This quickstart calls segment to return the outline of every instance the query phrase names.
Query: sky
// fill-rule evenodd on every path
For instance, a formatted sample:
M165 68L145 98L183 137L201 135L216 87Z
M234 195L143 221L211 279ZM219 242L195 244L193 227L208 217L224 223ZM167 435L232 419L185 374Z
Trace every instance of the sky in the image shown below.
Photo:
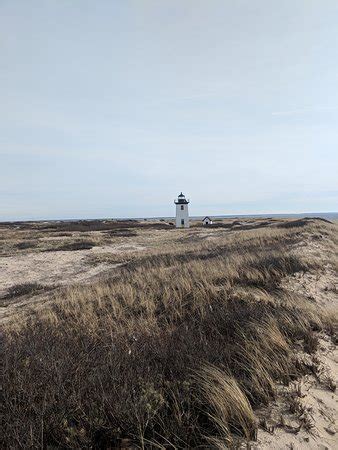
M190 199L190 214L195 215L322 212L338 211L338 0L36 0L0 0L0 220L174 216L174 199L182 190Z

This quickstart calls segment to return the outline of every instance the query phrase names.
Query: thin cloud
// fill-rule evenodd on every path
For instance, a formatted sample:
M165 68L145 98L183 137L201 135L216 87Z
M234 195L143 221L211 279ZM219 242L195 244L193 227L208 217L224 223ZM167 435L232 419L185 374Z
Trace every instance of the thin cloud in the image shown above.
M297 115L309 113L314 112L329 111L334 110L338 110L338 106L335 106L331 107L319 107L307 108L291 110L281 111L272 112L271 114L276 116L281 115Z

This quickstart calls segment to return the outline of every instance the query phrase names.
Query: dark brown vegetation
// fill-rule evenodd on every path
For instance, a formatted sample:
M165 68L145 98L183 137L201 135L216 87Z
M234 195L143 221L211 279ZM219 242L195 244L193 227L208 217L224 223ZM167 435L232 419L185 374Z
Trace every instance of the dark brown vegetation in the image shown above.
M15 285L9 288L7 293L4 297L4 299L12 299L21 296L29 294L34 294L44 289L45 287L35 282L31 282L33 283L24 283Z
M63 295L57 294L49 305L6 326L4 342L4 447L107 448L130 445L158 448L185 448L201 446L235 446L239 439L251 440L255 438L257 427L253 409L270 401L276 396L275 382L287 384L309 370L296 357L293 344L302 345L304 351L314 352L318 344L314 332L331 326L308 299L287 293L280 286L281 279L287 275L316 269L316 263L294 256L292 248L303 239L302 233L332 233L324 224L307 224L284 229L268 228L221 235L216 240L205 242L184 242L171 248L154 250L150 255L139 255L116 270L115 276L88 286L68 289Z
M31 240L26 240L28 241L19 242L16 246L17 249L22 250L34 248L38 245L37 244L35 241Z
M109 236L116 237L133 237L137 236L137 233L134 231L132 231L128 228L118 228L116 229L110 230L106 232Z
M43 251L70 251L83 250L87 250L93 248L97 243L91 240L80 240L82 241L69 242L61 244L61 245L46 249L46 250Z

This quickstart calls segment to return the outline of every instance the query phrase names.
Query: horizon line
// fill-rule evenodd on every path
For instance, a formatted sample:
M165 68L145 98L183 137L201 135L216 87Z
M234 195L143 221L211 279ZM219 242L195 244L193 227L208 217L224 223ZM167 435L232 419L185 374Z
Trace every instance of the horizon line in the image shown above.
M36 222L55 222L62 221L60 222L75 221L91 221L114 220L118 221L129 220L140 220L173 219L176 217L173 215L171 216L148 216L134 217L136 216L128 217L100 217L90 218L86 217L62 218L42 218L20 219L16 219L0 220L0 224L7 223ZM251 213L217 214L209 214L210 217L219 218L245 217L268 216L304 216L316 214L331 214L337 214L338 216L338 211L312 211L308 212L288 212L272 213L268 212L262 213ZM188 217L191 219L197 219L206 215L204 214L200 215L192 215Z

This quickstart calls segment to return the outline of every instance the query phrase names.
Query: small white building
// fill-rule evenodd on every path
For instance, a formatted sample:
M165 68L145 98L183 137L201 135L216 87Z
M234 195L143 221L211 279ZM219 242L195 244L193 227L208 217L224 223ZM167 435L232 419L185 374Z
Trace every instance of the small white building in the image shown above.
M203 219L203 222L202 220L203 225L209 225L213 223L211 218L207 216Z
M176 228L189 228L189 215L188 208L189 200L186 200L185 196L181 191L181 194L177 197L179 198L173 202L176 204Z

